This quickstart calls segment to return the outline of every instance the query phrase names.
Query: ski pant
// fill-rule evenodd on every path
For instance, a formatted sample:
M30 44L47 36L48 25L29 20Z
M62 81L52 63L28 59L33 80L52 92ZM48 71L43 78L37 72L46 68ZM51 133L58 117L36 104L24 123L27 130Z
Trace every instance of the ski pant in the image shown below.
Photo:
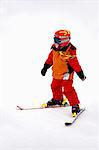
M69 102L71 106L73 106L80 103L76 92L73 86L72 87L73 81L74 80L61 80L55 79L53 78L51 85L52 92L53 96L53 99L58 100L62 100L63 98L63 93L65 95Z

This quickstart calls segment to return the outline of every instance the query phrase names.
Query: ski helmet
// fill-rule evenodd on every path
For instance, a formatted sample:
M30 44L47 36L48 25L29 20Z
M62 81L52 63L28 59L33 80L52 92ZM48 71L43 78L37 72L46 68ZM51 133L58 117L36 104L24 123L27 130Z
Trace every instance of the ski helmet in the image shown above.
M70 31L68 30L59 30L55 32L54 39L55 44L57 44L61 47L67 46L69 43L71 38L70 34L71 35Z

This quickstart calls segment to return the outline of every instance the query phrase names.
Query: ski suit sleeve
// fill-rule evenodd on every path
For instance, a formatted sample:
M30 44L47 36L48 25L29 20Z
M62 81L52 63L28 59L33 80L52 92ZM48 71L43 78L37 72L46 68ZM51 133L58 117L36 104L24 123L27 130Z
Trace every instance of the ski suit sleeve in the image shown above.
M51 67L53 63L53 51L51 49L51 52L49 54L47 59L45 63L50 65Z
M53 55L52 51L51 51L48 56L47 60L45 61L42 71L41 69L41 73L44 77L47 71L47 69L48 69L52 66L53 62L53 57L52 59Z
M69 64L72 68L77 74L81 80L84 80L86 78L81 67L77 58L76 52L76 48L72 50L71 49L71 53L74 57L69 59L68 62Z

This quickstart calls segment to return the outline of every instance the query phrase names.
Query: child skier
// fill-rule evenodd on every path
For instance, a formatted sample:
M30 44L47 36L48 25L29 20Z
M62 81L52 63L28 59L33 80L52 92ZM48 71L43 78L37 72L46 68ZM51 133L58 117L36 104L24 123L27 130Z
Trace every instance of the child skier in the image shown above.
M80 102L78 98L77 94L73 86L73 79L74 73L75 71L81 80L85 80L86 78L80 65L77 58L76 51L76 47L74 46L70 43L71 35L70 31L66 30L60 30L56 32L55 31L54 39L54 43L51 48L51 50L46 61L45 62L43 69L41 70L41 74L44 76L49 68L52 66L52 71L53 79L51 85L51 86L53 97L50 101L49 100L45 106L44 104L44 107L48 107L56 105L64 105L65 103L63 98L63 94L65 95L69 102L72 107L72 116L75 117L80 110L79 104Z

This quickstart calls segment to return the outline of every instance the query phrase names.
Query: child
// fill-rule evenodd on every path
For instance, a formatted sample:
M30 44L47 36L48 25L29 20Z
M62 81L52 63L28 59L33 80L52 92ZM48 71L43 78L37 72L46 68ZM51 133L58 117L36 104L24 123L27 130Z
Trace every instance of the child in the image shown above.
M53 98L49 101L47 103L45 106L45 107L49 107L55 105L62 105L64 104L63 95L64 94L68 100L70 104L71 107L72 105L72 116L75 117L80 110L79 104L80 102L78 98L77 94L73 86L73 79L74 73L75 71L81 80L85 80L86 78L80 65L77 58L76 51L76 47L74 46L70 43L71 35L70 31L66 30L60 30L56 32L55 31L54 39L54 43L51 48L51 50L46 61L45 62L43 69L42 68L41 73L44 77L46 73L48 68L50 68L52 65L52 71L53 79L51 85L52 92L53 94Z

